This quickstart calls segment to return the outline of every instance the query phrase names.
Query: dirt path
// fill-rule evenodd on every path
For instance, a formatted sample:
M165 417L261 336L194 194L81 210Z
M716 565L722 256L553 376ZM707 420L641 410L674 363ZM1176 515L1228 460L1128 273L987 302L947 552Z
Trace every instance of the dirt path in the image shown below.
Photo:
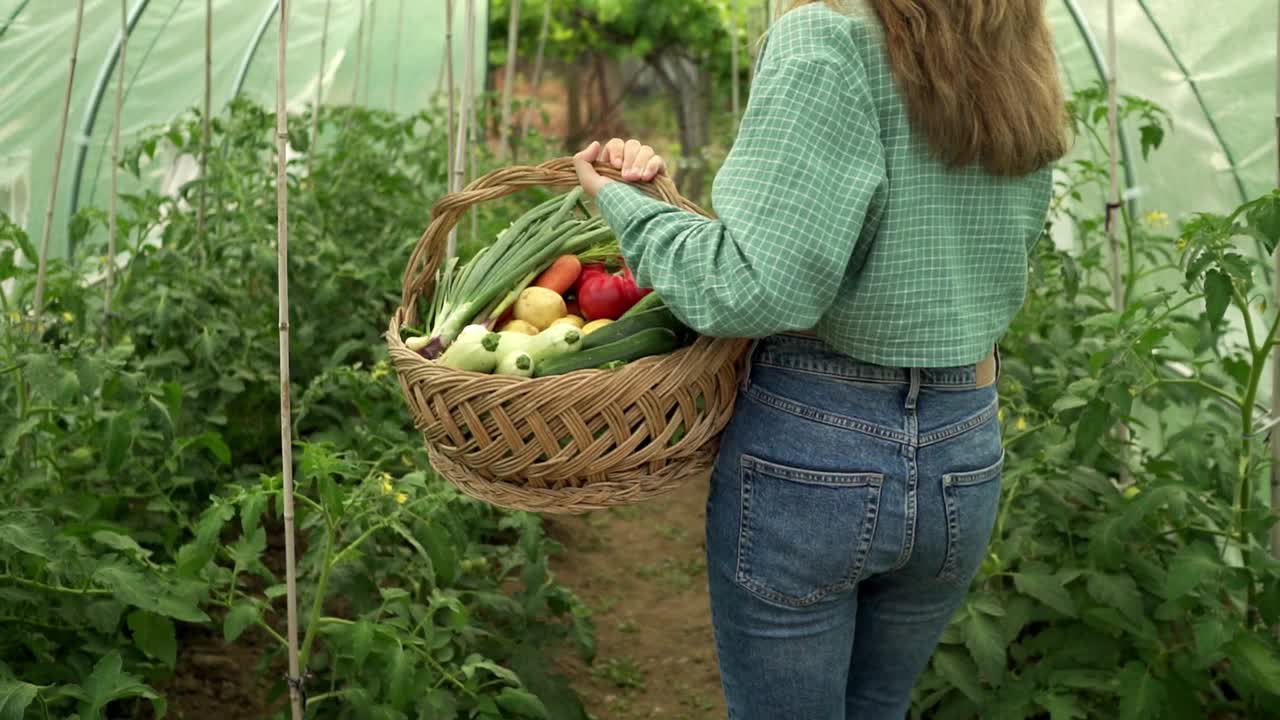
M598 636L598 657L591 668L573 658L566 661L566 669L590 712L601 720L632 720L640 718L661 718L665 720L712 720L725 717L713 643L707 599L703 533L706 481L690 483L669 495L639 505L571 517L546 516L549 533L566 547L553 564L557 578L575 591L592 610Z

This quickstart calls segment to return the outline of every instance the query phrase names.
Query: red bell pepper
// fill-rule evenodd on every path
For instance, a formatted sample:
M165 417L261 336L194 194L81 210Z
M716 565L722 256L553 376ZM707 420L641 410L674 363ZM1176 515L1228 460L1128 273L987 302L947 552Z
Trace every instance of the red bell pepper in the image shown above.
M588 275L588 269L584 268L578 292L578 302L584 317L588 320L609 319L616 320L652 290L638 288L629 269L624 268L624 274L618 275L596 270Z

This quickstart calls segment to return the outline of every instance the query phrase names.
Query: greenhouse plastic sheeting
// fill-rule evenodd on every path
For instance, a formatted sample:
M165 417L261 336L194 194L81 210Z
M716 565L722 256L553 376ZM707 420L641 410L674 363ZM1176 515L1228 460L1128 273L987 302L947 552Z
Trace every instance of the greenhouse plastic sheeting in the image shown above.
M290 0L288 99L291 110L301 109L314 100L317 82L323 82L325 103L352 103L383 109L391 107L393 90L398 111L424 108L436 90L444 55L445 3L416 0ZM0 0L0 208L37 238L43 224L70 53L76 6L74 0ZM205 0L128 0L130 13L139 12L126 52L126 93L121 120L122 144L202 103L205 13ZM110 62L121 25L120 0L87 0L54 220L52 254L63 255L67 246L66 225L73 196L78 144L86 145L78 206L105 206L109 185L108 168L116 78L109 75L96 117L91 115L92 92ZM241 94L269 106L274 102L277 40L277 0L213 0L212 104L215 112L227 105L243 64L248 63ZM487 54L487 1L476 0L476 85L483 87ZM464 1L455 0L455 74L461 79L464 55ZM324 78L319 78L321 38L326 2L331 2ZM157 162L151 181L155 186L172 185L174 168ZM358 98L354 63L361 34L365 39ZM397 88L391 88L396 42L400 46ZM121 191L137 189L121 175ZM92 133L86 138L81 130L91 121Z
M1135 129L1127 128L1126 137L1131 147L1133 190L1141 209L1166 211L1174 220L1188 211L1226 211L1277 186L1275 115L1277 2L1273 0L1233 0L1228 3L1207 4L1180 0L1116 0L1119 92L1149 99L1169 110L1174 125L1161 150L1144 162ZM1105 64L1107 0L1048 0L1065 81L1074 90L1102 81Z
M1120 92L1150 98L1171 111L1175 124L1163 150L1144 162L1133 129L1125 131L1134 161L1131 172L1138 209L1163 210L1175 219L1189 210L1225 210L1276 185L1276 149L1273 125L1276 1L1238 0L1213 6L1181 0L1117 0ZM73 0L0 0L0 23L10 23L0 38L0 210L8 210L35 235L42 222L74 12ZM444 1L407 0L403 26L395 22L400 0L333 0L325 84L326 99L345 103L352 99L357 28L363 15L371 20L375 35L368 105L389 107L391 68L397 31L402 29L398 109L421 107L435 88L442 58ZM126 141L147 126L162 123L200 102L204 11L202 0L150 0L132 37L127 56L128 92L122 124ZM54 227L65 227L78 141L88 145L80 197L82 204L103 204L106 190L105 151L109 144L113 90L109 86L90 138L80 137L90 93L109 55L120 24L118 1L89 0ZM1074 89L1094 84L1102 78L1106 0L1048 0L1066 82ZM274 0L215 0L214 105L219 108L229 99L231 84ZM310 101L318 78L320 31L325 0L293 0L289 82L291 108ZM274 93L275 24L271 22L249 69L243 93L268 104ZM487 2L478 0L478 34L485 33ZM485 37L477 37L477 61L484 62ZM65 232L56 234L55 253L65 248ZM457 13L455 37L461 38L461 12ZM461 67L461 41L455 62ZM154 182L166 181L160 169Z

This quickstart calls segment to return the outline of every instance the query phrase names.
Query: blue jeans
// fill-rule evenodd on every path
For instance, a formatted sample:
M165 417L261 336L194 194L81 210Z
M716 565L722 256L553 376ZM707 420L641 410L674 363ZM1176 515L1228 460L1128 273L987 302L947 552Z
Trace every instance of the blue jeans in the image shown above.
M908 370L861 364L830 350L817 339L782 334L758 342L734 414L724 435L708 498L706 534L712 617L724 691L730 720L902 720L909 710L911 691L984 558L999 504L1003 456L995 386L976 387L976 367Z

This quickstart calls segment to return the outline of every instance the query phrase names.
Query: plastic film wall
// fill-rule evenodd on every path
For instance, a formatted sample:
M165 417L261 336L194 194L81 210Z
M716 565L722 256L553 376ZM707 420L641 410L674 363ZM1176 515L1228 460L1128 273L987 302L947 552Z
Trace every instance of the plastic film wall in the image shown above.
M290 109L300 110L314 100L317 83L324 82L324 103L356 103L376 108L412 111L425 107L437 89L444 52L445 3L420 0L291 0L288 86ZM37 238L43 224L56 141L57 127L69 64L76 3L72 0L0 0L0 208ZM130 14L136 16L125 58L126 93L121 120L122 143L126 145L143 130L169 121L203 102L205 0L127 0ZM52 254L66 253L68 212L75 196L80 207L105 204L109 185L109 157L116 78L106 74L121 27L121 0L87 0L54 220ZM215 114L229 102L244 71L239 93L269 106L274 101L277 0L213 0L212 102ZM487 0L476 0L476 85L484 83L487 39ZM462 0L455 0L454 63L459 81L465 52ZM166 163L154 163L146 182L161 188L175 168ZM327 1L330 7L324 78L319 77L321 38ZM105 90L95 112L94 91L105 79ZM399 62L398 85L391 86L397 45ZM122 173L121 192L137 189ZM356 55L361 54L359 83L356 76Z

